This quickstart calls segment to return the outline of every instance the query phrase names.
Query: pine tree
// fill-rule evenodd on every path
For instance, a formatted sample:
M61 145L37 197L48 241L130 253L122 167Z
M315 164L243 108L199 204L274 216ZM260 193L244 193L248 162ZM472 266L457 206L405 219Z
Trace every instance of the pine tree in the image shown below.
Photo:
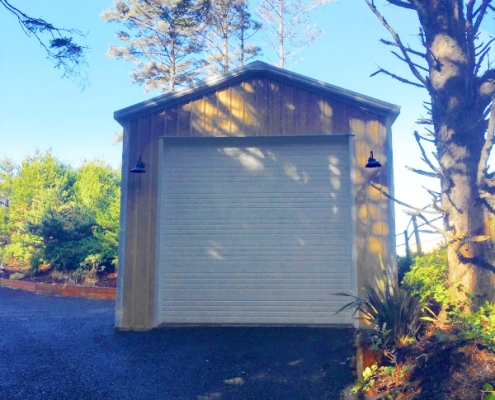
M200 31L204 29L203 21L209 4L202 0L115 0L113 7L100 15L104 21L122 24L126 29L117 32L117 38L122 42L124 46L110 46L108 56L129 61L137 65L131 72L132 82L144 85L146 92L157 89L163 92L173 92L177 87L192 83L200 76L204 62L200 56L204 49L204 42L200 36Z
M233 67L238 67L243 66L246 61L259 54L261 48L247 42L261 27L258 22L254 21L248 9L248 5L246 0L212 0L207 18L206 17L207 29L204 36L206 44L207 54L207 61L209 64L209 69L214 72L226 72Z
M274 64L281 68L286 68L289 61L321 37L324 32L316 25L311 26L310 21L310 14L323 5L331 2L334 0L262 0L260 6L257 10L258 17L262 20L263 26L265 43L274 55L269 57Z

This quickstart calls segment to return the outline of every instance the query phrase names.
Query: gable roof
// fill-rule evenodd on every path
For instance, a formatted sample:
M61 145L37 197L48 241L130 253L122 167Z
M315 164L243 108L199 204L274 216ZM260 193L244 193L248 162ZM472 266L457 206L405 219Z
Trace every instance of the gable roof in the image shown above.
M209 78L185 88L153 98L114 112L114 118L120 123L170 107L176 104L191 101L206 94L253 77L263 77L290 84L355 106L383 116L391 118L391 123L396 119L400 111L400 107L383 101L348 90L280 68L259 61L255 61L245 66L221 75Z

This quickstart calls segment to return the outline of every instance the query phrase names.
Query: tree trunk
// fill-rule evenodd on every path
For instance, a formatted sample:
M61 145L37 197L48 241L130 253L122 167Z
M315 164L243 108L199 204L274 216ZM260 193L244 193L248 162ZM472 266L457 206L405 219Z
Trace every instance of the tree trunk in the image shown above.
M467 301L467 308L472 305L475 309L486 301L494 299L493 269L491 261L493 249L491 240L476 242L475 239L462 240L462 238L474 238L488 234L485 221L486 212L484 206L477 200L476 189L472 182L473 178L461 173L456 173L451 184L444 184L444 192L441 204L446 212L446 229L457 238L461 238L460 241L451 243L448 250L449 268L449 282L453 287L458 289L456 293L459 300ZM475 294L472 298L469 294Z
M281 68L285 68L285 63L284 34L284 0L280 0L279 9L280 16L279 33L279 67Z
M480 198L480 189L477 176L486 129L484 110L488 103L481 101L475 70L475 52L474 41L470 41L466 34L466 23L462 10L463 4L462 0L423 1L418 7L418 14L423 30L429 68L427 88L431 97L431 110L434 123L435 141L442 180L442 208L445 213L444 224L449 236L449 282L458 289L457 294L458 298L467 301L467 307L477 307L485 301L494 299L493 254L492 240L482 240L487 235L495 240L495 231L488 229L486 201Z
M169 92L173 92L175 91L176 79L177 68L176 64L175 49L175 38L172 37L170 43L170 63L169 84Z

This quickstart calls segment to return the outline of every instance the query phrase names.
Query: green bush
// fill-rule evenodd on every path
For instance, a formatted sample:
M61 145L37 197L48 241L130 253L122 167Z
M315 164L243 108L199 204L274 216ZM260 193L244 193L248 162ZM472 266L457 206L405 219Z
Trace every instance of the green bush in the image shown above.
M406 256L402 257L400 255L397 259L398 280L400 284L402 282L406 273L410 271L411 267L414 263L414 259L410 257Z
M34 234L39 235L42 239L42 244L37 248L31 261L34 268L43 261L51 264L52 267L57 270L74 270L79 268L89 254L98 253L98 243L96 239L93 235L95 224L94 218L87 210L70 205L62 207L59 210L51 209L43 216L39 224L30 224L28 229Z
M474 340L495 352L495 304L487 302L477 310L472 312L464 311L460 304L451 295L448 282L448 268L447 251L443 249L420 257L416 257L410 271L404 276L403 287L413 295L418 296L422 307L430 307L436 314L442 309L446 312L447 323L455 326L460 339Z
M9 277L9 279L14 280L19 280L24 278L25 276L25 274L17 272L12 274Z
M415 257L414 262L409 271L405 275L402 283L406 290L415 296L419 297L420 303L423 307L426 306L438 311L442 308L450 305L452 301L449 291L448 282L448 267L447 252L445 248L425 255Z
M43 251L42 251L38 249L31 254L30 263L30 267L29 272L31 275L35 275L39 271L39 267L44 264L43 255Z
M452 323L460 329L460 337L465 339L477 341L476 342L485 346L493 352L495 352L495 304L487 302L475 312L464 312L456 310L451 313Z

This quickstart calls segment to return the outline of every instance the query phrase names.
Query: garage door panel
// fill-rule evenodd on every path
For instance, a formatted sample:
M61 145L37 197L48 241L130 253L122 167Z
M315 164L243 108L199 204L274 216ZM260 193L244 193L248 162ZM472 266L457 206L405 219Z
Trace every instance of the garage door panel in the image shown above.
M242 326L249 325L299 325L303 324L312 326L315 325L329 325L328 316L329 312L315 313L305 313L308 317L308 322L301 322L301 316L292 312L288 312L283 315L277 312L266 312L262 314L257 311L247 315L242 313L240 316L238 311L230 312L223 312L213 311L209 313L198 314L197 312L185 313L176 311L175 315L170 315L164 325L171 325L242 325ZM332 319L331 324L338 325L349 325L349 317L343 314L339 314Z
M351 292L355 287L355 267L353 263L352 214L349 137L322 138L235 138L217 138L213 140L163 140L160 158L159 208L157 269L158 295L156 310L156 324L248 324L253 323L306 324L353 323L350 313L333 315L349 299L333 295L337 292Z
M197 244L198 250L202 249L207 252L215 249L219 251L228 250L237 250L240 244L243 246L256 248L265 247L271 248L284 247L297 248L310 251L313 250L313 246L329 246L350 246L351 238L347 228L343 227L335 232L328 228L315 230L308 227L306 233L294 234L290 232L289 227L285 227L279 230L280 236L275 235L276 227L267 228L274 233L269 234L260 227L254 233L252 229L245 229L246 233L237 234L238 237L230 236L226 238L225 233L232 233L236 231L234 227L223 229L214 226L211 228L212 234L208 234L208 227L204 227L201 232L193 229L188 230L170 229L174 233L162 237L167 243L167 249L174 249L183 247L189 249L191 245L185 244L180 234L181 232L186 235ZM325 235L329 237L321 237Z
M278 228L275 221L268 220L260 221L250 216L240 221L241 213L237 214L237 218L228 219L228 217L220 218L212 211L211 216L214 221L209 221L206 219L195 218L196 225L192 225L188 223L183 225L177 225L178 221L171 221L168 225L165 221L161 227L168 230L160 236L164 240L173 236L187 235L208 236L213 240L225 233L243 235L247 237L252 236L262 235L266 238L277 234L293 237L294 231L293 225L297 224L300 228L298 234L304 243L307 236L312 234L327 235L337 235L344 234L349 236L349 226L347 220L340 218L335 218L338 225L334 231L331 227L316 224L326 218L330 218L332 214L324 214L319 219L297 218L285 218L279 217L280 224ZM286 239L282 237L279 239L283 243ZM277 215L284 215L279 213L273 213Z
M209 176L212 181L208 182L203 180L195 182L186 179L178 179L174 182L169 183L167 187L171 193L179 188L181 192L177 194L188 199L190 194L203 195L206 197L220 193L227 198L231 197L240 198L244 195L252 193L263 196L264 192L284 199L284 194L288 193L296 197L304 188L305 196L312 195L327 196L335 192L335 190L345 189L349 187L344 183L340 177L333 178L333 186L322 192L321 186L330 184L330 179L322 179L308 178L307 182L296 182L284 180L270 180L269 184L263 185L256 183L256 176L252 179L240 181L234 178L225 180L221 182L213 181L213 177ZM229 190L238 191L235 195L229 192L222 192L222 184L229 184ZM265 179L267 178L266 174L262 174ZM254 182L255 187L251 186Z
M289 289L272 287L268 288L244 288L240 287L230 288L209 288L204 289L198 288L187 292L178 288L171 287L169 290L169 295L178 301L203 301L206 305L210 300L221 301L230 301L235 298L240 299L247 305L251 301L256 301L262 298L267 301L271 301L281 303L289 299L293 302L291 306L287 305L288 308L295 312L292 306L298 302L304 301L308 299L308 287L293 288ZM312 301L328 302L333 299L329 294L329 290L325 287L320 288L310 288L312 293L311 298ZM330 290L339 290L335 284ZM349 300L342 302L342 304L347 304ZM334 304L332 307L337 307L338 306Z
M168 263L167 271L161 273L160 278L168 280L174 274L185 274L200 273L207 274L213 277L223 274L234 273L239 273L246 277L258 273L249 271L257 271L261 270L265 276L272 274L278 274L297 273L302 270L306 275L317 274L328 274L327 278L330 278L330 274L336 274L339 276L344 276L342 271L348 267L349 259L333 260L331 263L323 262L319 259L310 260L306 259L300 261L277 258L269 258L264 261L248 261L239 258L235 260L235 263L223 261L204 261L204 257L196 259L191 259L183 260L175 259Z
M167 257L167 253L163 254L167 259L172 262L180 261L185 262L203 262L207 260L219 266L222 262L229 263L233 265L240 261L249 260L258 263L259 267L264 267L264 264L279 260L288 263L296 261L311 263L327 258L332 257L332 253L329 249L322 250L304 251L306 252L283 249L274 249L269 247L267 248L261 248L250 250L238 250L235 252L220 252L213 250L210 252L199 251L195 249L188 250L184 248L172 253ZM340 252L343 249L335 249ZM311 269L311 264L307 266Z
M339 207L329 203L330 209L326 209L313 207L277 207L276 205L259 207L243 207L241 203L236 206L234 204L224 207L217 207L208 208L206 204L200 207L174 207L174 213L167 214L162 221L165 228L181 222L182 218L174 218L174 216L180 213L190 215L193 220L201 220L206 221L210 224L216 223L221 226L224 222L231 223L237 223L239 228L242 228L244 221L252 221L261 224L265 221L269 223L275 219L282 220L282 223L286 221L293 224L306 223L315 223L325 219L332 219L337 224L341 224L346 225L349 221L341 215L347 211L349 207ZM264 217L260 212L264 211ZM198 227L202 228L200 223Z
M301 301L307 299L307 290L315 291L312 295L312 301L329 301L329 297L328 292L333 290L338 294L342 285L349 284L349 280L338 280L334 281L330 284L315 280L279 281L268 282L264 280L252 281L248 284L241 281L228 280L223 283L217 282L205 281L204 283L188 284L187 289L195 291L194 295L184 292L184 281L169 281L170 286L169 293L177 301L184 300L182 301L202 300L205 304L209 304L210 299L229 301L235 293L245 302L259 299L261 294L265 300L280 301L287 300L288 296L293 301Z
M315 274L315 276L305 276L301 277L289 275L283 273L275 274L265 274L260 277L258 273L255 277L244 274L239 274L225 273L220 276L213 273L208 276L204 274L184 274L170 275L165 277L169 286L181 287L186 284L193 286L205 286L207 283L209 288L228 287L228 285L247 286L253 286L261 288L279 286L285 287L285 285L313 285L320 286L325 288L334 286L338 288L341 283L350 281L350 276L338 274ZM331 283L327 284L323 279L332 279Z
M241 314L245 311L254 313L262 310L267 313L271 313L284 312L290 314L295 314L293 309L294 305L298 307L299 312L311 313L318 312L335 313L347 303L341 301L335 297L333 302L311 301L307 301L283 302L278 299L274 300L268 300L260 301L254 300L249 302L245 301L236 303L231 301L225 301L217 300L206 303L203 301L190 301L184 302L183 300L170 302L162 306L169 314L179 316L183 313L193 313L200 309L201 314L222 311L235 311Z

